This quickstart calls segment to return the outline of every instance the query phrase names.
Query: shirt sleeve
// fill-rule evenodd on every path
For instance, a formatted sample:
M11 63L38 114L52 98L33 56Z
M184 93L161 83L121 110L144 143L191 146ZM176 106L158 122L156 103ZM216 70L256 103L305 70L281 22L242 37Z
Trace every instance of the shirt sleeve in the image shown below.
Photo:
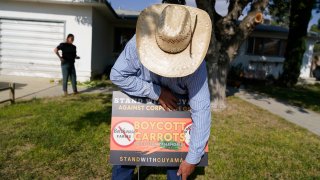
M78 47L74 46L74 52L73 56L74 54L74 60L77 56L77 48Z
M191 116L193 124L191 129L190 136L191 138L189 146L189 150L185 160L191 164L195 164L199 163L201 159L204 154L205 147L209 138L210 134L211 122L210 96L208 85L206 65L205 60L196 71L196 72L192 74L187 77L187 86L189 93L189 103L191 110Z
M119 87L125 92L130 95L142 97L147 97L154 100L158 100L161 92L161 88L160 86L144 80L138 77L138 73L140 70L142 65L140 64L137 53L135 35L127 44L122 52L111 70L110 76L110 80Z
M63 43L60 43L57 47L58 50L62 50L63 48Z

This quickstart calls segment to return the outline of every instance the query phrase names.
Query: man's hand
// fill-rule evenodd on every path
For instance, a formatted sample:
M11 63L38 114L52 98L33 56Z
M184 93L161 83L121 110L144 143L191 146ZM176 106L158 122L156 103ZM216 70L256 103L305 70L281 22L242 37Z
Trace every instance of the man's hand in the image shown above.
M177 173L177 176L182 176L182 180L187 180L187 177L192 174L195 169L196 165L194 164L190 164L188 163L184 160L180 165L179 169Z
M172 110L176 110L178 106L177 105L178 99L174 96L172 92L166 88L161 87L163 88L161 88L161 92L158 102L159 100L160 105L167 111Z

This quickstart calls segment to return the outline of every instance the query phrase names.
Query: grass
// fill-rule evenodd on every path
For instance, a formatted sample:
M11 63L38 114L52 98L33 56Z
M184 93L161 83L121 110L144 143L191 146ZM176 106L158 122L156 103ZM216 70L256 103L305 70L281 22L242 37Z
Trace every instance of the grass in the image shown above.
M79 86L83 86L89 88L106 87L111 87L115 88L116 87L110 80L106 80L102 79L103 80L94 80L82 82L77 81L77 85ZM57 81L58 84L62 84L62 80L61 79ZM50 80L50 83L55 83L55 80L51 79L53 80ZM71 80L69 80L68 83L68 85L71 85Z
M27 179L42 178L49 179L64 178L89 179L94 178L111 179L111 167L107 160L109 149L110 114L111 112L110 95L100 94L93 95L84 95L62 98L34 100L18 103L14 105L2 107L0 113L0 178L5 179ZM320 179L320 138L267 112L232 96L228 101L229 106L225 111L213 114L213 123L210 141L209 166L203 169L198 168L193 178L200 179ZM141 167L140 172L140 179L165 179L165 169L161 168Z
M316 84L314 85L298 85L294 87L290 88L281 87L277 86L272 86L272 88L264 86L250 86L250 90L255 90L266 94L270 96L289 103L290 104L298 106L312 110L318 112L320 112L320 84Z
M102 87L117 87L109 80L94 80L92 81L87 81L82 83L78 83L80 87L81 86L84 86L89 88Z

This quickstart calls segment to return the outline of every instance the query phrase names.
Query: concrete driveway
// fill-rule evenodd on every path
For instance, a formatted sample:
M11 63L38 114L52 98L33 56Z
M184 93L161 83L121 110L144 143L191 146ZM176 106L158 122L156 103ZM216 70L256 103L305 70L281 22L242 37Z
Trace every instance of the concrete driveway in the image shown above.
M16 96L16 100L28 99L37 98L49 97L62 96L63 94L62 88L61 84L50 82L51 79L47 78L28 77L22 76L11 76L1 75L0 78L0 88L3 87L8 87L8 83L12 82L16 83L16 90L15 92ZM112 89L108 87L98 88L89 88L81 86L78 86L78 91L81 93L93 93L110 92L113 90ZM4 100L9 98L9 91L4 91L0 92L0 101ZM70 84L69 84L68 89L69 94L72 93L72 89Z
M283 118L288 121L304 128L310 131L319 136L320 136L320 114L304 108L288 104L288 103L275 98L269 97L266 95L255 92L246 91L245 89L239 89L239 92L235 93L235 95L248 102L268 111Z

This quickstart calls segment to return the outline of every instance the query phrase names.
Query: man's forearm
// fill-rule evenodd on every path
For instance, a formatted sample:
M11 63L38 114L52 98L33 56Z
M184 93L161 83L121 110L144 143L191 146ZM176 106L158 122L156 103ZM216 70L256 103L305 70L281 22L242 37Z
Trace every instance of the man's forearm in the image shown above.
M192 115L193 123L191 130L191 138L190 142L189 151L186 158L186 161L191 164L195 164L199 163L204 153L205 147L209 138L210 134L211 121L210 102L209 105L205 105L202 110L197 111L193 110L191 110ZM203 104L207 104L209 103L205 103Z
M58 50L56 49L54 49L54 52L58 57L59 58L61 59L62 58L61 55L60 55Z
M61 59L62 58L60 54L57 52L56 55L59 56L57 57Z
M146 97L147 97L154 100L158 100L161 92L161 87L158 85L151 83L153 82L148 82L141 79L133 75L129 76L125 76L120 73L116 69L112 68L110 75L110 80L128 94L133 96Z
M187 83L189 94L189 104L191 108L191 115L193 123L191 130L191 138L190 142L189 151L186 158L186 161L191 164L196 164L200 162L202 155L203 157L205 147L210 135L211 119L210 96L207 79L207 74L206 65L204 61L197 70L187 79Z

